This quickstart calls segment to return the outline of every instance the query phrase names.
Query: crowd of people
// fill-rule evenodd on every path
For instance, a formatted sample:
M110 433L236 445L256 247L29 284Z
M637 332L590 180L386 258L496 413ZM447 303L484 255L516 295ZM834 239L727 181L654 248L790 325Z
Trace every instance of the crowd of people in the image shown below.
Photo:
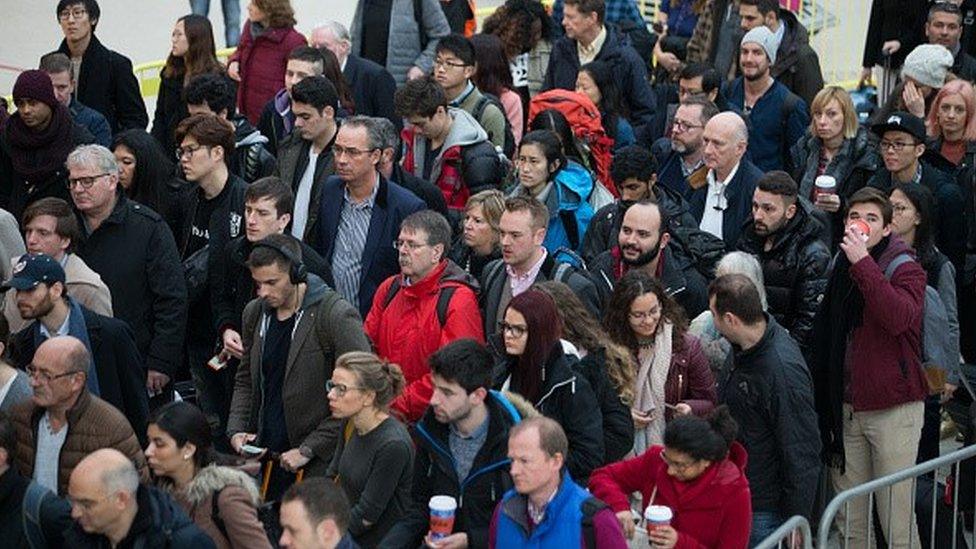
M102 14L97 0L59 0L55 13L65 36L59 47L16 78L9 110L0 108L0 255L3 295L0 342L0 538L13 547L431 547L624 547L647 526L646 542L656 548L751 548L795 514L813 520L831 495L940 455L943 404L973 400L967 390L976 360L976 99L972 4L967 1L873 0L864 53L864 80L876 71L895 86L870 112L844 88L825 84L809 28L776 0L664 0L649 26L632 0L508 0L480 23L472 0L359 0L351 25L324 20L303 36L290 0L250 0L241 26L237 1L223 2L229 59L218 58L206 0L175 22L151 118L128 58L95 37ZM843 508L835 527L858 547L881 534L892 548L918 545L913 482L902 482ZM887 529L876 535L872 512Z

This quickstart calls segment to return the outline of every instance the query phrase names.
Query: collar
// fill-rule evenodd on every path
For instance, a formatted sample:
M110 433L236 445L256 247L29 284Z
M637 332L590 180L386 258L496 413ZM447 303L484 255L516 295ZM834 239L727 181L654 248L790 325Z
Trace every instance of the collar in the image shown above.
M699 169L704 163L703 157L699 159L697 163L691 167L687 167L685 163L683 157L682 159L679 154L679 162L683 177L687 177Z
M42 323L39 319L38 324L41 335L47 339L56 336L64 336L69 334L69 327L71 316L71 311L69 307L68 313L62 323L57 330L55 334L52 335L43 322Z
M950 51L955 59L957 58L961 50L961 43L957 42L954 48L950 48Z
M784 19L780 18L780 24L778 30L773 33L773 37L772 48L774 53L778 51L781 45L784 38L787 27L787 23Z
M583 46L582 43L577 40L577 52L582 56L593 58L598 54L606 40L607 34L606 26L603 25L600 32L588 46Z
M475 89L474 85L469 79L464 90L453 100L448 103L450 107L460 108L461 102L462 104Z
M379 188L380 179L379 172L375 173L376 180L373 191L368 199L362 202L358 203L355 202L349 193L347 185L343 187L343 196L344 202L350 205L350 207L357 209L363 209L372 208L375 204Z
M513 286L519 281L534 280L540 271L543 264L548 256L546 248L539 246L542 250L542 255L538 261L523 275L518 275L510 265L505 264L506 271Z
M533 524L541 524L545 518L545 514L548 507L555 498L558 493L561 486L561 482L547 500L545 504L540 508L536 508L530 498L526 497L527 507L527 511Z
M491 414L487 413L483 421L470 435L466 436L462 435L457 429L454 423L449 424L449 429L451 435L461 439L470 440L483 437L487 433L490 421Z
M729 173L725 180L720 182L716 180L716 176L714 170L709 169L707 173L707 180L710 191L711 190L716 187L721 187L715 190L715 192L721 192L734 178L741 164L741 160L740 159Z

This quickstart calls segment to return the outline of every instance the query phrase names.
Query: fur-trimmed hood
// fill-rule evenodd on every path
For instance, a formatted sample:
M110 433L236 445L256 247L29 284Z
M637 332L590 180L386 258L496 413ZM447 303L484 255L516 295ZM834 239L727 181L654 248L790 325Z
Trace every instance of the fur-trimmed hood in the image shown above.
M186 487L183 494L187 502L192 505L196 505L228 486L239 486L245 489L253 503L256 507L260 502L260 495L257 485L249 475L242 471L230 467L214 465L209 465L201 470Z

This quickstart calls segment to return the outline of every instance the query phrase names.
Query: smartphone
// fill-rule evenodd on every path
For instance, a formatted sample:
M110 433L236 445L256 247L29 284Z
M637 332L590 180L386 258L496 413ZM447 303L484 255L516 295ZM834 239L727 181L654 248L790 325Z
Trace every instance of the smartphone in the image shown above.
M241 447L243 453L251 456L255 456L264 453L268 449L254 446L249 444L246 444Z

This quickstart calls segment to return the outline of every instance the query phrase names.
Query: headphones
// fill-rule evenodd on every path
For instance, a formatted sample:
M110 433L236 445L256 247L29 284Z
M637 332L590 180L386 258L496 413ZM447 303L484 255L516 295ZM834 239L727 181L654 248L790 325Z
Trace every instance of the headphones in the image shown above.
M297 257L290 251L272 242L267 241L267 239L263 239L255 243L252 248L262 247L274 250L289 262L289 274L290 282L296 285L307 281L308 272L306 267L302 260Z

